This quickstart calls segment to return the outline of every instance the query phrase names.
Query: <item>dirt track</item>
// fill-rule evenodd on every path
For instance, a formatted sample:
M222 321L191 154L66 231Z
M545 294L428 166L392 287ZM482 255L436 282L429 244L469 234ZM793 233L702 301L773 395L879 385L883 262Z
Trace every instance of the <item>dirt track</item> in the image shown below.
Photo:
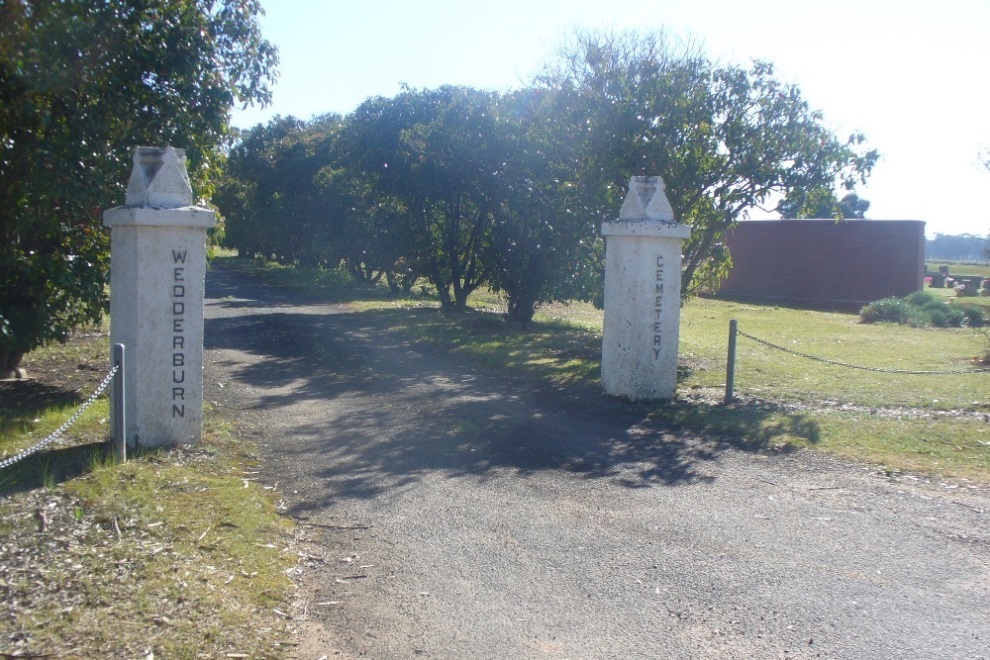
M591 392L565 392L479 369L390 334L376 314L286 298L218 267L207 276L206 399L242 419L242 426L266 447L264 479L284 494L289 513L303 524L312 557L301 576L299 615L303 620L298 658L686 658L707 657L990 658L990 493L985 489L878 475L875 469L806 452L777 455L744 452L716 440L675 435L645 420L644 410Z

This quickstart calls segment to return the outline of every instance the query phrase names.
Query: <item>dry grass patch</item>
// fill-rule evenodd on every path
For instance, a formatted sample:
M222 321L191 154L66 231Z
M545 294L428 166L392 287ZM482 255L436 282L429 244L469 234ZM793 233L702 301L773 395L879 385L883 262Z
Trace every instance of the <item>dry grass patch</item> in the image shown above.
M198 447L142 454L121 465L107 457L107 401L102 398L57 445L0 472L0 595L6 607L0 618L0 657L120 658L283 657L293 635L287 615L292 586L286 572L297 564L288 520L278 514L273 493L255 482L257 459L251 446L232 438L233 432L207 412L206 441ZM67 418L102 378L109 351L106 334L88 334L29 356L26 362L31 382L3 383L0 389L0 455L8 455L36 441Z
M285 573L296 561L287 543L287 521L279 517L268 493L252 482L253 458L230 441L201 448L149 454L120 465L95 457L89 472L66 483L8 496L0 506L3 516L3 540L0 544L0 589L8 610L0 626L0 654L88 658L99 657L221 657L228 653L245 653L252 657L277 657L281 643L291 639L283 614L292 587Z

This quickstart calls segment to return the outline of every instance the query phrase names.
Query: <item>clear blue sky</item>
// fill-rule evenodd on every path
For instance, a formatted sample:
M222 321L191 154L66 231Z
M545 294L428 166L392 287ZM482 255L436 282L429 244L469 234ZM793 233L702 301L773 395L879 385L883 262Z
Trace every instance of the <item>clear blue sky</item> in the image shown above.
M774 61L780 78L798 84L813 107L823 110L826 124L842 136L860 129L883 157L868 185L857 192L872 203L868 216L877 219L925 219L928 233L971 233L985 235L990 231L990 173L978 166L979 153L990 145L990 0L932 0L807 2L766 0L622 0L505 0L482 2L471 0L262 0L267 15L261 20L266 37L281 49L280 77L272 107L235 112L233 125L250 126L279 114L304 118L327 112L348 113L369 96L398 94L400 82L425 89L451 83L500 90L521 86L552 55L562 39L573 27L663 29L701 41L710 54L724 61L745 62L755 57Z

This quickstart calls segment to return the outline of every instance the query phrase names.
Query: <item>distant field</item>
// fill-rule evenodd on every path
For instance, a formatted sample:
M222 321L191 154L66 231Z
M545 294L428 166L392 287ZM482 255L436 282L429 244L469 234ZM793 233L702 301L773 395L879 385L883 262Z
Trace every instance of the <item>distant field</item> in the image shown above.
M956 292L952 289L946 288L928 288L926 290L945 298L947 302L964 305L980 305L986 307L990 307L990 297L982 296L957 296Z
M938 272L940 266L948 266L950 275L970 276L980 275L986 278L990 278L990 263L963 263L947 261L927 260L925 269L929 272Z
M970 263L965 263L946 261L928 260L926 264L926 272L938 272L940 266L948 266L950 276L965 277L980 276L984 278L990 278L990 264ZM953 289L943 288L935 288L930 290L960 303L969 304L976 304L984 306L990 306L990 297L982 296L972 296L956 297Z

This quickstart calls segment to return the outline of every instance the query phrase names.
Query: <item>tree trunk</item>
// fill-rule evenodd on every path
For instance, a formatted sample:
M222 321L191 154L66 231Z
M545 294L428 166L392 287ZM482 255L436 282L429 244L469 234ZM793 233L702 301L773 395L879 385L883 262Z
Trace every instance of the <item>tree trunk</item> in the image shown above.
M24 353L16 350L0 349L0 378L15 378L23 377L23 373L18 371Z
M473 289L469 289L459 285L455 287L454 294L454 308L461 310L466 309L468 297Z
M510 298L508 308L508 318L510 322L516 322L521 324L523 329L527 329L535 313L535 300L523 297Z

